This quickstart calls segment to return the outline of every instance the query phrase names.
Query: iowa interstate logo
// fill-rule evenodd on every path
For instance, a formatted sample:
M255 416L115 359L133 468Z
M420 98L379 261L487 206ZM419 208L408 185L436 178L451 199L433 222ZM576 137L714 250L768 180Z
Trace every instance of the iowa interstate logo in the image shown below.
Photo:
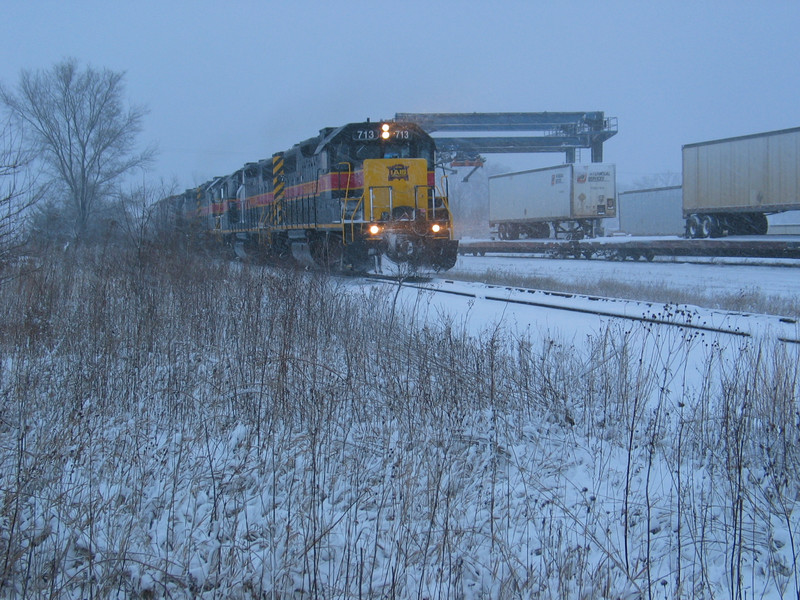
M408 167L407 165L399 164L395 164L393 165L387 166L388 174L388 181L398 180L402 180L409 181Z

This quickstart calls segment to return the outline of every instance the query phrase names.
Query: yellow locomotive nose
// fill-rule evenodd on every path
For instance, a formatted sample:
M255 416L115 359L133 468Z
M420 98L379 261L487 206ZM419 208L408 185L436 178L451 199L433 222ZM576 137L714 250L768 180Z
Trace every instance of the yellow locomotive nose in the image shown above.
M393 158L382 158L364 160L364 199L367 210L367 219L376 221L394 217L404 207L409 213L416 209L423 209L427 207L429 194L427 161L423 159Z

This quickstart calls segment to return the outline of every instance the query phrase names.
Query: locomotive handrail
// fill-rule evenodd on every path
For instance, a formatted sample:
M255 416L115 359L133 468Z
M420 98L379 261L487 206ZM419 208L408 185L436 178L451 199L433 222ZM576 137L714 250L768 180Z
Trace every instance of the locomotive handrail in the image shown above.
M449 200L447 196L443 194L437 198L441 198L442 204L446 211L446 216L450 218L452 218L452 213L449 207ZM435 204L436 197L434 198L434 202Z
M452 219L452 213L449 207L449 201L447 193L447 186L443 184L439 190L441 194L439 197L442 201L443 206L446 210L448 219ZM434 189L434 196L433 200L434 206L434 210L435 212L436 193L437 189ZM441 179L447 181L447 175L443 175Z
M341 204L342 240L343 245L347 245L346 228L346 220L347 206L349 198L350 184L351 181L352 167L351 163L346 161L338 162L336 166L343 165L347 165L347 177L345 193L343 201ZM351 215L351 240L354 236L354 228L353 219ZM358 208L358 204L357 203L356 208L352 214L354 216ZM337 181L337 185L339 185L341 181Z
M393 215L394 205L393 207L394 193L394 188L390 184L385 186L369 186L370 204L370 209L369 220L376 221L374 208L375 192L376 189L387 189L389 192L389 215Z
M364 199L363 193L357 203L354 209L350 219L351 231L351 239L355 237L355 230L354 226L355 222L355 216L358 212L359 208L362 204ZM343 228L343 236L344 234L344 226ZM363 218L362 221L363 223Z

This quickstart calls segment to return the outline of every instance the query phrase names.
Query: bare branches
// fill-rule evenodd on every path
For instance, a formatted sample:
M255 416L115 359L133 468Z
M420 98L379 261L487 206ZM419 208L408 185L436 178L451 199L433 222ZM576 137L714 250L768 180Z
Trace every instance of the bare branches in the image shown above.
M159 185L150 185L143 179L141 184L126 190L120 190L116 193L120 208L118 212L121 221L120 225L127 241L135 248L137 255L141 257L146 241L154 239L156 230L160 225L156 222L158 210L157 201L174 193L174 184L171 186L162 181Z
M667 172L657 173L642 176L633 181L633 189L651 189L664 187L679 186L682 182L680 172L665 171Z
M148 111L142 106L125 107L123 103L123 74L106 69L80 68L76 60L70 58L46 71L22 71L16 92L0 86L0 100L7 108L17 124L26 127L30 135L29 147L42 162L52 179L59 182L75 214L75 233L79 238L84 234L101 201L111 195L113 183L134 168L146 166L154 156L154 148L135 153L136 139L142 128L142 120Z
M28 167L31 161L31 155L23 150L20 132L12 130L6 123L0 131L0 283L4 278L5 266L15 258L23 242L22 223L24 214L35 199L33 192L33 181Z

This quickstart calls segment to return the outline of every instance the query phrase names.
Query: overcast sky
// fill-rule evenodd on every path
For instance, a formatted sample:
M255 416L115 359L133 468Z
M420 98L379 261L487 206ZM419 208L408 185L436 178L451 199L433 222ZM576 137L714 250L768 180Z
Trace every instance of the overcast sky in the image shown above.
M619 133L604 145L605 161L616 163L620 183L657 173L680 172L681 144L800 126L800 0L782 1L590 2L405 0L401 2L245 1L74 1L4 0L0 24L0 82L15 85L22 69L44 69L69 56L89 65L124 71L129 101L150 107L141 143L157 143L160 153L152 175L175 180L181 189L233 171L246 162L263 158L316 134L321 127L392 116L398 112L602 111L618 119ZM490 161L521 168L562 163L564 154L516 156L488 155Z

